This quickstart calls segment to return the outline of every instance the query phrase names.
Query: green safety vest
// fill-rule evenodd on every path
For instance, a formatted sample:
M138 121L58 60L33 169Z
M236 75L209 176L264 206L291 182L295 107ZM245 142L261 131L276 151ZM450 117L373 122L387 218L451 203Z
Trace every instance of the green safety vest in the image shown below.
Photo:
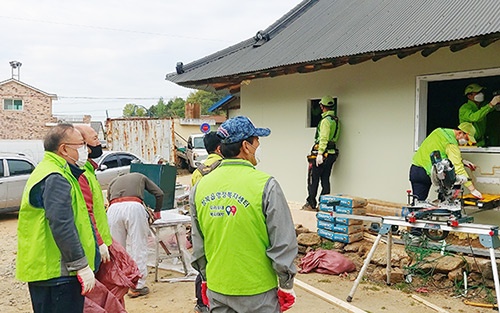
M206 269L207 285L210 290L227 295L256 295L270 290L277 287L277 275L272 266L272 261L266 256L266 250L270 244L266 226L266 219L263 213L262 202L264 188L271 176L256 169L249 161L237 159L228 159L222 161L217 170L206 176L198 182L195 193L196 209L200 228L204 241L204 248L207 261Z
M106 212L104 204L104 199L103 195L102 190L98 181L95 174L95 170L92 164L88 160L84 167L85 171L84 174L87 179L92 193L93 203L93 211L97 229L104 243L109 247L112 243L112 239L109 226Z
M49 223L45 216L45 210L31 205L29 199L32 188L50 174L59 173L71 184L72 207L74 215L74 220L86 258L91 269L95 269L96 244L91 223L83 195L78 182L71 172L66 160L54 153L46 151L43 159L29 177L23 195L19 212L18 223L18 250L16 264L16 279L26 282L42 281L63 276L61 254L52 235ZM75 271L70 275L76 275Z
M440 153L442 159L448 158L446 151L446 146L450 144L458 145L453 129L437 128L424 140L417 151L413 157L412 164L419 166L424 168L429 176L431 175L432 164L431 159L431 152L438 150Z

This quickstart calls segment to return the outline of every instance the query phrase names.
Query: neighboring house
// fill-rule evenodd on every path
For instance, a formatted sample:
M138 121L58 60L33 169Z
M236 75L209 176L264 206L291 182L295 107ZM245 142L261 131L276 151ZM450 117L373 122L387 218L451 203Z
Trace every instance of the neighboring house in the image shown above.
M423 0L307 0L302 2L264 31L259 31L256 36L188 64L177 63L176 72L167 74L166 79L184 87L213 90L224 89L239 97L239 109L235 112L229 110L229 117L242 114L249 116L258 127L271 127L271 136L261 140L263 159L259 167L279 179L288 200L304 202L306 197L307 155L313 143L317 118L315 114L319 99L327 93L337 98L339 115L342 127L339 143L340 155L332 174L332 193L343 193L398 202L406 202L406 190L410 188L408 177L412 156L427 134L437 127L456 127L458 123L458 108L466 101L463 92L467 83L476 82L487 86L489 92L500 89L500 0L471 1L465 0L435 1ZM480 167L473 176L481 192L500 193L500 145L486 148L470 148L464 150L464 157L476 163Z
M39 140L43 138L55 120L52 116L52 101L57 99L57 95L47 93L13 78L0 82L0 139L6 139Z

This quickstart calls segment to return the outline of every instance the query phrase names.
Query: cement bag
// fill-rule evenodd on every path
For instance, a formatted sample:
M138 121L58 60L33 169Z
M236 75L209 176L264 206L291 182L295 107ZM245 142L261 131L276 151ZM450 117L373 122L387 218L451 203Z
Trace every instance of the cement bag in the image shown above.
M300 264L301 270L298 272L303 273L308 273L314 271L323 274L328 274L337 275L342 273L355 271L356 267L354 263L343 255L342 254L332 250L327 250L318 249L318 250L309 252L301 259Z

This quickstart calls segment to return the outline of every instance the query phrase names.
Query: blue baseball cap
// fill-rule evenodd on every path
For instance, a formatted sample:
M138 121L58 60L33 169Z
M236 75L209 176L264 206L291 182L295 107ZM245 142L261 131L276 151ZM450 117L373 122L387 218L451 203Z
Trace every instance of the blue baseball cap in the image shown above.
M268 128L256 128L253 124L248 117L242 116L238 116L228 120L221 124L217 131L217 135L222 139L222 143L228 144L242 141L246 139L254 136L261 137L269 136L271 130Z

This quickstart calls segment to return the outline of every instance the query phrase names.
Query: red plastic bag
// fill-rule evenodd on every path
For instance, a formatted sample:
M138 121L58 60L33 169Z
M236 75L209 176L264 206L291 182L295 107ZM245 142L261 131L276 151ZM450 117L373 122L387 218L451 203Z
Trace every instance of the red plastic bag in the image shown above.
M124 295L127 294L129 288L135 288L137 283L141 276L141 275L136 263L119 243L113 240L113 243L109 247L109 251L111 259L110 262L100 264L99 270L96 274L96 278L110 291L115 295L122 305L124 305Z
M340 253L332 250L327 250L317 249L319 250L309 252L301 259L300 264L301 270L298 272L303 273L308 273L312 271L324 274L329 274L336 275L341 274L347 272L351 272L356 270L356 265L349 259Z
M84 312L87 313L127 313L123 306L113 293L112 293L101 283L97 280L94 288L86 295L84 305Z

